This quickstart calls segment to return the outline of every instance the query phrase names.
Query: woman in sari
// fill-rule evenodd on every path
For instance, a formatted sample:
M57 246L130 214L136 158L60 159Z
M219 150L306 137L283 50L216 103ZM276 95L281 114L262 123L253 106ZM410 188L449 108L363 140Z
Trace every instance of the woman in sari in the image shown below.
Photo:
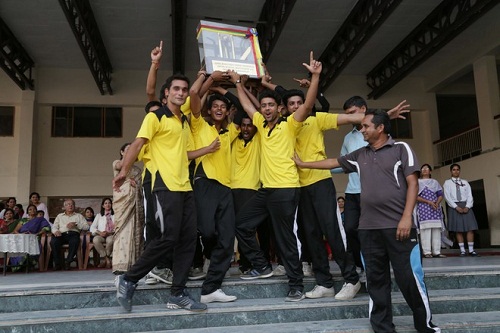
M16 227L17 227L18 221L13 218L15 214L14 210L10 208L6 208L4 212L4 214L3 219L0 219L0 234L8 234L13 233Z
M27 209L28 217L23 218L18 220L14 223L15 227L10 233L17 234L37 234L39 241L42 233L46 232L50 232L50 224L45 218L41 217L37 217L37 210L35 205L30 204ZM27 257L31 258L32 262L29 264L32 266L36 265L38 254L33 256L27 256L11 257L10 262L11 268L13 272L20 270L26 263Z
M30 204L27 209L28 217L20 219L13 233L25 233L41 235L42 233L52 231L49 222L43 217L37 217L37 208L34 204Z
M127 179L120 188L120 192L113 191L113 205L115 221L115 227L112 268L114 274L119 275L127 271L135 262L139 257L142 251L143 247L144 210L143 205L143 200L141 188L141 169L133 164L127 176ZM131 144L127 143L120 148L120 160L115 160L113 164L114 177L121 171L123 157Z

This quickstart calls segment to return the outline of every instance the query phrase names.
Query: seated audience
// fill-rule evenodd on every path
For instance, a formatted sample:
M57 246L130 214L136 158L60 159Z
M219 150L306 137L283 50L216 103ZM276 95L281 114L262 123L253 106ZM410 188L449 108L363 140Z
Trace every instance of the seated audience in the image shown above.
M75 202L71 199L66 199L64 202L64 213L59 214L56 218L52 227L53 236L51 240L51 246L54 258L55 270L63 269L68 270L70 269L70 265L77 253L78 247L80 243L80 234L81 230L88 230L89 227L84 217L80 214L75 212ZM69 249L67 258L65 260L61 252L62 244L69 244Z
M92 207L88 207L84 209L84 214L83 214L86 220L89 225L89 227L91 226L94 220L95 216L95 215L94 211Z
M1 211L0 212L0 219L3 219L7 208L14 210L14 208L17 202L15 197L9 197L6 202L6 207Z
M114 212L112 206L112 202L110 198L104 198L102 201L100 213L96 216L90 228L90 231L93 237L93 243L95 248L99 254L101 261L98 266L100 268L111 268L112 265L111 260L111 256L113 252L113 238L115 226L114 221ZM103 244L107 244L105 248Z
M13 209L14 211L14 219L18 220L24 217L25 217L25 213L22 204L16 204Z
M49 223L43 216L39 216L38 212L35 205L30 204L27 209L27 217L20 219L13 233L20 233L35 234L39 235L45 232L51 232L51 227ZM43 214L43 211L40 212Z
M18 221L14 219L14 214L15 216L14 210L11 208L5 208L3 219L0 219L0 234L8 234L13 233L18 223Z
M44 203L40 202L40 197L39 193L35 192L32 192L30 195L30 202L34 205L36 206L37 210L40 210L44 211L44 216L49 222L49 214L47 208L47 207Z

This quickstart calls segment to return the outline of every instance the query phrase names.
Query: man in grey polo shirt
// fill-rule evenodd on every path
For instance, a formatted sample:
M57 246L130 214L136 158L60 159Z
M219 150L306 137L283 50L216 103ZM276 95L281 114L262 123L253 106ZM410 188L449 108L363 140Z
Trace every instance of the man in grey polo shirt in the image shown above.
M390 265L392 265L397 284L413 313L414 325L418 332L440 332L439 328L434 326L431 321L431 314L421 261L421 257L412 217L418 190L418 181L419 165L415 155L409 145L403 142L395 142L390 136L390 119L385 111L368 109L363 120L361 132L369 145L336 159L328 159L316 162L303 162L296 156L295 161L300 168L313 168L330 169L341 166L345 173L358 172L361 182L361 213L358 232L360 241L362 258L365 266L368 292L370 296L370 321L374 332L395 332L392 313Z

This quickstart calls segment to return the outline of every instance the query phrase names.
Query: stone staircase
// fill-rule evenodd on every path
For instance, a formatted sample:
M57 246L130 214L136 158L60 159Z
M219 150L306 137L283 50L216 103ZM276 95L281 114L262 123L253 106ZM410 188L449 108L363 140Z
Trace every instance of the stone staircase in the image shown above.
M238 300L232 303L210 303L207 313L194 313L182 310L168 310L165 306L169 293L167 285L148 286L141 282L134 296L132 313L126 313L117 305L112 277L108 275L105 281L86 281L89 283L61 283L19 284L5 288L1 286L4 281L0 280L0 332L121 332L198 332L215 333L236 332L240 333L253 332L371 332L368 317L368 295L362 290L355 299L348 301L337 301L332 298L316 299L307 299L300 302L284 302L288 288L286 278L272 278L263 280L243 281L234 275L224 282L223 289L227 294L236 295ZM500 268L487 265L470 268L458 267L454 271L434 269L425 274L435 324L439 325L443 332L500 332ZM398 332L414 332L410 310L395 286L392 303ZM199 299L201 282L189 282L188 287L192 296ZM21 279L28 275L33 279L37 276L49 281L50 274L25 274L15 274ZM311 290L315 283L313 278L305 278L305 290ZM342 282L337 271L335 290L340 290ZM496 263L500 265L500 257L496 257ZM236 274L236 269L232 267L232 273Z

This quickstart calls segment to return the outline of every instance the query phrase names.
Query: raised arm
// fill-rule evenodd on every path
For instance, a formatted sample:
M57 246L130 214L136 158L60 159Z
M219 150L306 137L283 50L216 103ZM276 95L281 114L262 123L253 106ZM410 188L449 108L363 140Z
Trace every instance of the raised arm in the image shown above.
M203 70L198 73L203 73L206 78L200 89L199 94L200 97L204 95L215 82L220 82L225 81L229 78L228 77L227 73L219 71L214 71L211 75L207 75L207 73Z
M157 72L159 68L160 62L162 55L162 41L160 41L160 45L155 47L151 52L151 64L147 79L146 92L149 101L157 101L158 99L155 93L156 88Z
M194 117L197 118L200 116L201 112L201 99L199 93L202 86L205 80L205 72L203 71L199 71L198 74L197 78L191 87L190 92L190 98L191 112Z
M339 114L337 118L337 123L340 127L340 125L351 124L360 124L364 116L364 113L355 113L353 114ZM405 104L407 100L404 100L395 107L387 112L390 119L407 119L402 115L411 111L408 110L409 104Z
M312 75L311 80L311 85L307 92L306 97L304 104L299 107L293 114L294 119L299 122L303 122L309 115L312 110L316 96L318 91L319 79L320 74L322 70L322 66L321 62L314 60L314 56L312 50L310 53L310 60L309 64L303 63L303 64L309 71Z
M230 82L232 82L236 87L238 93L238 97L243 108L250 118L253 119L253 115L257 112L257 110L246 94L239 74L235 71L229 70L228 73Z
M329 112L330 106L329 102L328 101L324 96L322 92L318 91L318 93L316 97L317 101L319 102L321 106L321 110L318 111L322 112ZM310 86L310 82L309 80L304 78L302 79L293 78L294 81L298 82L300 87L305 88L309 88Z
M241 78L242 85L245 92L247 96L253 104L256 109L260 108L259 107L259 103L258 99L254 96L246 86L246 83L248 79L248 75L242 75Z
M263 62L262 65L265 73L263 77L262 75L261 81L261 85L265 88L274 91L277 85L271 83L272 78L267 69L266 65Z
M395 107L388 111L387 112L390 118L391 119L395 119L397 118L402 119L406 119L406 117L402 115L411 111L408 109L410 106L409 104L405 104L406 102L406 100L404 100L401 102Z

